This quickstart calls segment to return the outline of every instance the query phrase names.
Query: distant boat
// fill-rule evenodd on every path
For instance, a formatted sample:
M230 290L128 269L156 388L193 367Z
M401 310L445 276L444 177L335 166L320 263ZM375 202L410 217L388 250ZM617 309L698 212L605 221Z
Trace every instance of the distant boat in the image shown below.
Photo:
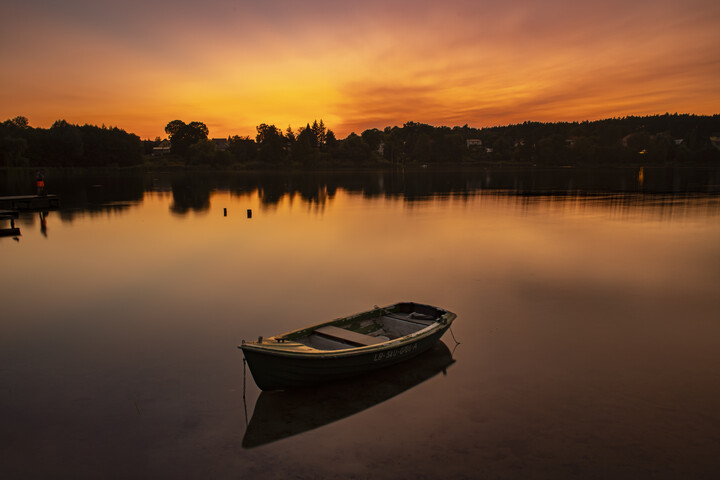
M456 314L438 307L408 302L403 302L382 308L376 307L372 310L293 331L253 342L243 342L238 347L242 350L256 384L263 390L275 390L307 386L344 378L382 368L412 358L432 347L442 336L456 318Z

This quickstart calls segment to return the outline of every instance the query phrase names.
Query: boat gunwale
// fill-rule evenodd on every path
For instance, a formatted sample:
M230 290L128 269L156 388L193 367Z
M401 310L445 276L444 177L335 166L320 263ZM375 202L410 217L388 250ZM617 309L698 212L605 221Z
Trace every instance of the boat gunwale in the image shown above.
M400 302L384 308L378 308L345 317L341 317L330 321L295 330L263 339L261 343L255 342L248 342L237 346L241 349L253 351L259 353L281 357L315 358L346 357L394 349L409 343L413 343L433 334L438 330L448 328L456 318L456 314L447 310L429 305L419 304L415 302ZM306 332L310 333L316 329L328 325L335 325L339 323L349 322L353 319L379 310L386 311L403 303L429 307L441 313L437 320L423 328L410 334L373 345L351 347L337 350L331 350L317 349L291 340L277 341L288 336L295 336ZM276 341L270 344L263 343L267 341Z

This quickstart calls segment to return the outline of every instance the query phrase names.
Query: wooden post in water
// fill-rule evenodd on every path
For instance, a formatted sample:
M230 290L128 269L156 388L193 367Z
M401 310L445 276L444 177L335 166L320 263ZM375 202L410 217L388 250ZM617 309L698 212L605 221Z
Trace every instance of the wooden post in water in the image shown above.
M247 218L250 219L252 218L252 211L251 209L247 209Z

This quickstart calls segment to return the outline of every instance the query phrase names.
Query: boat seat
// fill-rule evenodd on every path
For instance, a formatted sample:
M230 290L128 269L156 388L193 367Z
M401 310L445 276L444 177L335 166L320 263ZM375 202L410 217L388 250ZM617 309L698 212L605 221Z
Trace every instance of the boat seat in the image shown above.
M315 329L314 332L330 337L342 340L364 346L374 345L387 341L386 339L362 334L334 326L328 325Z
M427 319L420 317L413 316L412 312L410 315L405 316L402 314L387 314L383 315L384 318L388 318L405 322L424 325L428 326L433 324L437 322L437 319Z

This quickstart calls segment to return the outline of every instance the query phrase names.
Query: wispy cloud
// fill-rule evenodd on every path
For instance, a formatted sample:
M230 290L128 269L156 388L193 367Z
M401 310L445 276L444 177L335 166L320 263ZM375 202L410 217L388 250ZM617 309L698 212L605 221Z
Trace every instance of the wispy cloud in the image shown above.
M201 120L211 125L211 135L254 134L254 126L262 122L299 126L320 117L340 135L412 121L434 124L493 125L531 120L582 120L616 115L676 112L719 113L720 95L715 87L720 76L720 3L708 0L660 0L585 2L513 0L501 3L475 0L333 2L329 0L247 2L212 0L201 4L185 0L149 2L133 0L119 4L82 0L29 0L0 6L0 60L5 72L0 78L0 120L20 114L28 116L32 125L47 126L59 117L78 122L117 124L148 138L163 134L163 126L173 118Z

